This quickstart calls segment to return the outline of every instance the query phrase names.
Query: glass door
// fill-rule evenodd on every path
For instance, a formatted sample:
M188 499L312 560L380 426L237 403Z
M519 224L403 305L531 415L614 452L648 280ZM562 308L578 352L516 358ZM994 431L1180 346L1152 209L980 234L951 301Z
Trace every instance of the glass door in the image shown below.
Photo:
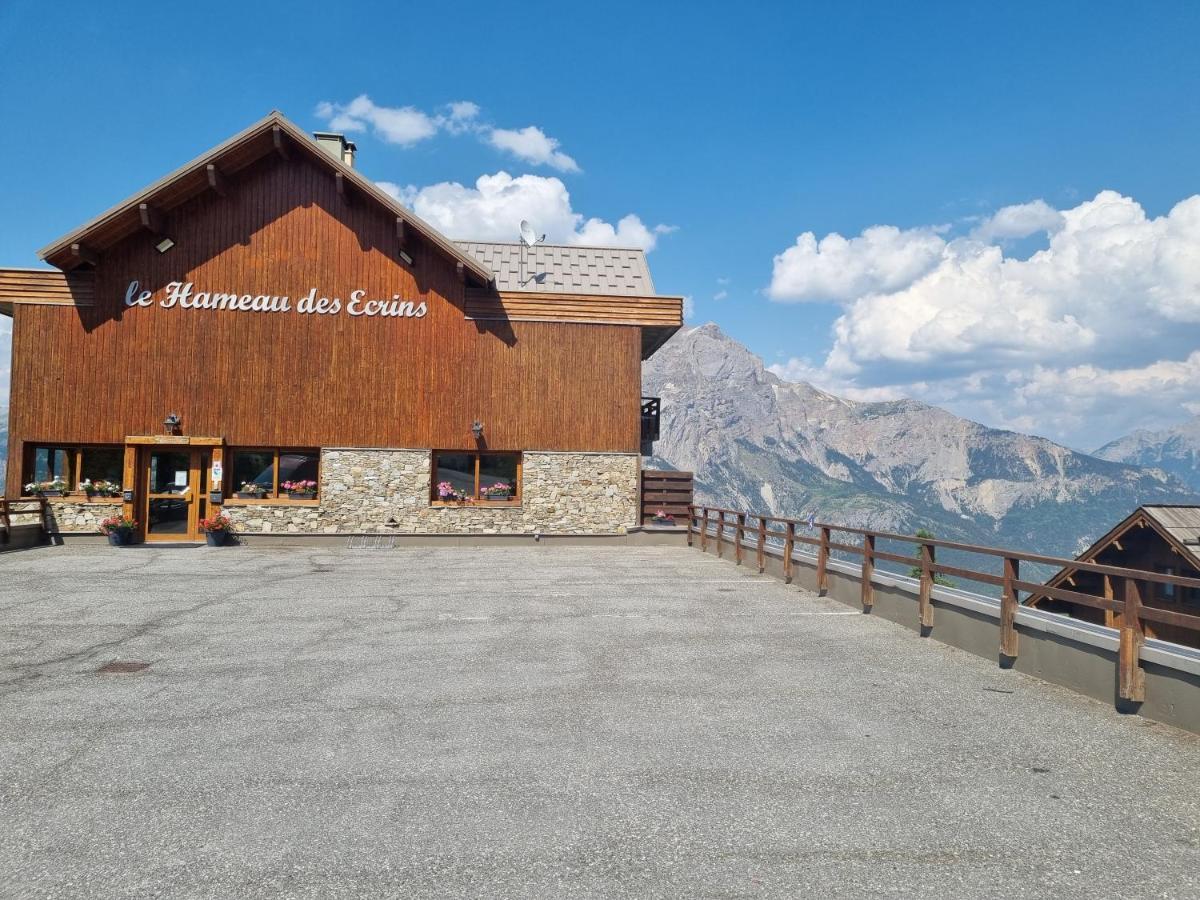
M200 451L176 448L168 450L151 449L147 454L145 503L143 519L146 541L185 541L198 539L198 500L202 485L200 481L202 460Z

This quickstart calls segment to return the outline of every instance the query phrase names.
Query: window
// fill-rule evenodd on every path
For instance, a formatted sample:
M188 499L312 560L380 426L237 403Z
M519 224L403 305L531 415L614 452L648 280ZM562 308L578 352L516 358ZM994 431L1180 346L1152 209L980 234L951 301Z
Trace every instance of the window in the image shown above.
M124 458L124 448L119 446L35 445L28 450L24 484L48 484L58 482L64 484L66 491L79 491L84 481L92 484L109 483L116 489L123 482Z
M1158 583L1157 586L1158 599L1168 602L1175 602L1177 594L1177 586L1169 583ZM1176 574L1174 567L1166 566L1156 566L1156 571L1160 574L1171 576Z
M319 450L265 449L234 449L229 451L228 466L230 490L234 497L245 500L298 500L317 499L319 484Z
M520 502L521 458L520 453L480 453L449 451L440 451L433 454L432 491L431 501L435 503L452 503L473 501L516 504Z

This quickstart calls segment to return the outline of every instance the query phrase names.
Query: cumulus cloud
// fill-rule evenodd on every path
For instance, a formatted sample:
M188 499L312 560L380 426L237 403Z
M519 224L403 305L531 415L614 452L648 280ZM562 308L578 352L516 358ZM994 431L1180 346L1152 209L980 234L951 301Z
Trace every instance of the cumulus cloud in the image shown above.
M1096 446L1125 426L1158 427L1186 416L1200 383L1192 348L1200 344L1200 196L1186 198L1163 216L1150 218L1136 201L1110 190L1060 211L1040 201L1003 208L957 239L932 229L869 228L856 238L802 236L777 258L769 296L782 301L829 299L844 307L832 331L833 342L823 363L807 373L798 365L791 372L860 388L893 388L991 423L1033 430L1085 447ZM1048 245L1025 260L1005 255L1003 241L1045 232ZM1062 412L1069 397L1072 413Z
M519 221L529 221L553 243L576 245L636 247L649 251L655 248L659 236L675 230L669 225L648 226L635 214L626 214L614 225L599 218L587 218L573 209L568 189L558 177L526 174L515 177L504 171L480 176L472 188L456 182L444 182L422 187L404 186L382 181L379 185L436 228L456 238L511 241L516 238Z
M876 291L893 291L908 285L937 265L947 244L934 228L900 229L893 226L883 225L867 228L861 235L847 239L835 232L819 240L812 231L801 234L794 245L775 257L768 295L773 299L783 301L845 301Z
M364 93L345 104L323 101L316 106L314 115L325 121L331 130L355 133L371 132L384 141L404 147L410 147L443 132L453 135L473 134L489 145L531 165L547 166L561 172L572 173L581 171L577 161L562 150L560 143L535 124L518 129L500 128L482 121L482 110L478 104L467 100L451 102L432 114L410 106L385 106L377 104Z
M488 137L489 143L496 148L506 151L526 162L536 165L545 165L562 172L578 172L579 167L573 158L558 150L559 141L546 135L541 129L535 126L528 126L520 130L492 129Z
M9 403L10 391L11 361L11 344L12 320L4 316L0 316L0 406L7 407Z

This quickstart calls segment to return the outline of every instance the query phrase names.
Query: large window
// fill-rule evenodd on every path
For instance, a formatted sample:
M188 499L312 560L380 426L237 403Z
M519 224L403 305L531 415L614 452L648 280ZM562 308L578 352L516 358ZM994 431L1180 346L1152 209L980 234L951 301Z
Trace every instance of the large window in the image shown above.
M448 451L438 451L433 454L432 503L451 504L467 502L485 502L490 504L519 503L521 484L521 455L517 453L479 453Z
M40 489L44 490L83 491L94 485L114 489L119 487L123 479L124 449L119 446L35 445L28 450L24 481L28 492ZM56 484L62 486L57 488L49 487Z
M228 452L229 492L234 498L246 500L305 500L317 498L319 487L319 450L262 449L233 449Z

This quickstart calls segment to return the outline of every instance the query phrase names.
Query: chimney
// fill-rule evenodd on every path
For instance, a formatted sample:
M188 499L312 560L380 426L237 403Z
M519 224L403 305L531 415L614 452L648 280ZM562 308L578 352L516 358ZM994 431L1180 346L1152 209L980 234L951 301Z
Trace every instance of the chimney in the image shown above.
M319 146L333 157L353 168L356 151L356 145L352 142L346 140L345 136L339 133L325 132L314 132L314 136Z

